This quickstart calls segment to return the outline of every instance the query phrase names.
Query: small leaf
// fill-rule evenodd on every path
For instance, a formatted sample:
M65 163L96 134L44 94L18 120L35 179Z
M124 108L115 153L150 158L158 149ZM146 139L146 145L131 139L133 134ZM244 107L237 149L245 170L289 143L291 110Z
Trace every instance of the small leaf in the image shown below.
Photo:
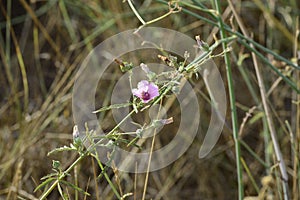
M124 62L123 62L121 66L120 64L120 68L122 72L126 72L131 70L132 68L133 70L133 66L134 67L132 63Z
M36 187L34 191L35 192L48 184L52 181L56 180L56 178L50 178L46 180Z
M119 63L119 66L122 72L126 72L131 70L132 68L133 70L133 66L134 67L132 63L125 62L121 61L123 60L115 59L115 61L118 65Z
M249 124L253 124L264 116L264 113L262 112L258 112L257 114L253 115L253 117L249 120Z
M90 194L85 191L77 186L69 182L62 180L60 182L78 191L86 195L90 196Z
M51 177L55 177L58 176L58 173L51 173L41 178L41 180L43 180L47 179Z
M128 143L127 146L128 147L132 145L136 146L136 143L139 138L140 137L136 137Z
M61 197L65 200L65 196L59 183L57 185L59 193L60 193Z
M76 152L77 149L73 147L75 146L67 147L69 146L64 146L62 147L56 148L50 151L50 153L49 151L47 155L49 156L50 155L57 152L68 151L74 151L75 150Z

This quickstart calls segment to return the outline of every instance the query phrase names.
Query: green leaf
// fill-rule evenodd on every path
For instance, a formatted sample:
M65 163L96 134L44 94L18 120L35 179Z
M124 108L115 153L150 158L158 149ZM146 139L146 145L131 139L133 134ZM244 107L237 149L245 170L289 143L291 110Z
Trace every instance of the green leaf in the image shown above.
M264 116L264 113L262 112L258 112L257 114L253 115L253 117L249 120L249 124L253 124Z
M57 148L56 148L47 153L48 156L54 153L65 151L76 151L77 150L74 146L68 147L70 146L65 146Z
M48 184L52 181L56 180L56 178L50 178L46 180L36 187L34 191L35 192Z
M51 177L55 177L58 176L58 173L51 173L41 178L41 180L43 180L47 179Z
M52 161L52 167L55 169L59 169L61 164L60 163L59 161L53 160Z
M61 187L59 183L57 185L59 193L60 193L61 197L65 200L66 200L65 196Z
M99 110L93 111L93 113L97 113L102 112L108 110L120 108L125 107L131 106L132 105L131 101L130 103L117 104L111 105L107 107L100 108Z
M60 182L78 191L86 195L90 196L90 194L85 191L77 186L69 182L62 180Z
M132 63L124 62L120 65L119 65L122 72L126 72L132 70L134 66L133 65Z

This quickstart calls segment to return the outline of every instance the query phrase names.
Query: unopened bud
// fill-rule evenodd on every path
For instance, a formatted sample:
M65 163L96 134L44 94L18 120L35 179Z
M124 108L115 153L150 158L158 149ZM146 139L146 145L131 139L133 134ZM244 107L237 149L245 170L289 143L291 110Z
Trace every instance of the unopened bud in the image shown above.
M80 137L79 136L78 126L76 124L73 128L73 139Z
M202 51L209 51L209 45L205 42L201 40L199 35L198 34L195 38L199 47Z
M52 160L52 165L53 169L59 169L60 167L60 162L55 160Z
M74 144L79 146L82 142L80 136L79 138L80 133L78 129L78 127L76 124L73 128L73 142Z
M140 66L145 73L148 74L150 71L149 67L145 64L143 63L141 63Z
M167 119L162 119L154 120L153 123L155 127L159 127L160 126L169 124L173 123L173 117L171 117Z

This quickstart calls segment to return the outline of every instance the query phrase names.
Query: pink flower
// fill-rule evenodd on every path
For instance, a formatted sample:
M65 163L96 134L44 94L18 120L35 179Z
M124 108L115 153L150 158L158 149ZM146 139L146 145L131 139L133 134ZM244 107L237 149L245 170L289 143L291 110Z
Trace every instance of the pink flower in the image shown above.
M133 95L137 96L138 97L142 100L143 103L147 103L156 97L160 95L159 94L158 86L153 83L149 82L145 80L143 80L138 83L137 88L133 89L132 90Z

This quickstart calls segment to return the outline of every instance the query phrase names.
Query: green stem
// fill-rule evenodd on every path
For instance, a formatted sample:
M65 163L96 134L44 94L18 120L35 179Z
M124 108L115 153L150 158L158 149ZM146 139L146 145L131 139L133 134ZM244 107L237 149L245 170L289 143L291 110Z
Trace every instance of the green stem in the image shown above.
M226 42L226 43L231 41L237 38L235 37L237 36L232 36L227 38L221 39L219 40L214 43L213 45L209 47L209 50L204 52L198 57L189 64L185 67L186 71L188 71L192 69L194 66L195 68L195 64L201 63L203 61L211 55L213 50L217 48L220 44Z
M135 111L136 110L132 110L129 114L126 115L128 116L125 116L112 130L106 135L110 135L120 127L120 125L126 121L128 117L130 117Z
M182 5L198 10L199 10L203 12L207 13L216 18L216 14L215 10L211 9L208 9L204 7L202 7L198 5L194 5L186 1L180 1L178 2L181 6Z
M243 40L239 39L237 40L242 44L248 49L256 55L266 64L279 76L289 85L298 93L300 93L300 91L295 83L288 78L284 75L274 66L270 63L268 59L257 50Z
M121 199L121 197L119 193L110 179L108 175L105 170L105 169L102 164L99 158L97 150L95 151L95 155L92 156L96 159L99 166L104 175L105 178L109 184L112 189L114 193L117 197L119 199Z
M231 110L232 122L233 135L235 144L236 162L237 168L238 188L239 200L243 200L244 196L243 178L242 173L242 169L240 143L238 133L238 124L236 108L235 102L235 98L233 82L231 65L229 56L227 52L226 51L227 47L227 43L223 42L222 44L224 52L224 56L226 67L228 85ZM219 23L221 39L227 38L226 37L226 35L223 22L221 17L220 15L221 11L220 4L220 0L215 0L215 3L216 9L218 13L218 23Z
M249 147L247 143L246 143L242 140L240 140L240 144L253 156L256 160L266 168L270 168L270 164L269 163L262 160L259 156L260 155L258 155Z
M73 168L87 155L85 154L83 154L72 163L73 164L69 166L69 168L64 171L51 186L39 199L42 200L46 198L58 184Z
M241 33L232 29L231 27L225 24L223 24L223 29L234 35L238 36L241 39L243 39L252 44L256 47L262 50L267 53L272 55L277 59L284 62L290 66L296 69L300 70L300 66L299 66L291 61L279 55L273 51L256 42L252 39L245 36ZM214 26L219 26L219 24L218 23L204 17L189 10L185 8L182 8L182 12L183 12L203 21ZM157 2L162 3L167 5L168 3L167 1L163 0L154 0ZM215 15L211 14L210 16L214 19L217 20L217 18ZM273 65L270 63L269 61L270 65ZM206 7L201 7L204 8Z
M131 9L142 24L145 25L146 23L135 8L131 1L132 0L127 0L128 3Z

